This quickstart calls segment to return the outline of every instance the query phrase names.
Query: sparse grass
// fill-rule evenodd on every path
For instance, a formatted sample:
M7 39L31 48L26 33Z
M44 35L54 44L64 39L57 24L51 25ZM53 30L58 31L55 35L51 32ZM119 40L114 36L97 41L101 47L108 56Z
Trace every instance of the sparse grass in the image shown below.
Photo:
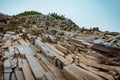
M28 31L30 34L38 36L42 34L43 32L43 30L38 28L30 28L32 29L28 29Z
M17 21L12 21L8 24L7 24L4 30L7 31L13 31L17 29L19 24L21 24Z

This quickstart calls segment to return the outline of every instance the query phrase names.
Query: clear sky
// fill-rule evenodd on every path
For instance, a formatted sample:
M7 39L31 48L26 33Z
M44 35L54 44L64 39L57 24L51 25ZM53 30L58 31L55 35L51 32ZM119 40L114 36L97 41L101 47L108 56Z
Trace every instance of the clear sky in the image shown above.
M120 32L120 0L0 0L0 12L5 13L10 15L14 15L22 12L25 11L33 10L38 11L44 14L47 14L51 12L57 12L58 14L62 14L74 21L75 23L81 27L83 27L83 26L88 28L93 27L98 27L101 29L99 30L108 31Z

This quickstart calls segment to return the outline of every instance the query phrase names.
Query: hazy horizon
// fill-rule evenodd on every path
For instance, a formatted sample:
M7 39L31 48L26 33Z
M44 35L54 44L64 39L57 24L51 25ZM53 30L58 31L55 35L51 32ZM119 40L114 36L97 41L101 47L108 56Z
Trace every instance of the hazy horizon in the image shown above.
M94 27L98 27L101 29L99 30L105 31L120 32L120 4L120 0L73 0L62 0L58 1L54 0L40 0L42 1L34 0L10 0L12 1L6 0L0 0L0 12L3 13L10 15L15 15L22 12L26 11L30 11L32 10L40 12L44 14L49 14L47 13L55 12L61 15L61 14L70 19L74 22L80 27L84 27L89 28Z

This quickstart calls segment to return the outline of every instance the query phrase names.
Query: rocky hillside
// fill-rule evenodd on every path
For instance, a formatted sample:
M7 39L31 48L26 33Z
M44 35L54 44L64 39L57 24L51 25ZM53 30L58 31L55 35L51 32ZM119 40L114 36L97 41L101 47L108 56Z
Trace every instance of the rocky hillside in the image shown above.
M56 13L51 13L47 15L44 15L41 13L33 11L26 11L24 12L14 16L7 16L9 15L0 14L0 24L5 25L6 25L5 30L16 30L18 27L19 26L30 28L31 27L35 27L47 29L58 29L68 31L74 31L79 30L79 28L73 21L69 19L64 17L63 15L59 15ZM4 15L4 17L2 16Z
M26 20L25 18L25 23L24 21L22 25L26 26L26 24L30 26L32 26L46 29L57 29L69 31L75 31L79 29L79 27L73 22L69 19L63 19L65 20L60 19L56 19L55 17L48 15L44 15L40 14L42 15L37 15L27 16Z
M69 19L67 17L66 19L64 15L59 15L55 13L51 13L47 15L33 11L29 11L31 12L26 12L13 16L1 15L1 19L0 24L1 24L0 31L0 80L120 80L120 34L116 33L108 32L104 32L100 31L98 27L96 27L89 29L84 28L80 28L73 22Z

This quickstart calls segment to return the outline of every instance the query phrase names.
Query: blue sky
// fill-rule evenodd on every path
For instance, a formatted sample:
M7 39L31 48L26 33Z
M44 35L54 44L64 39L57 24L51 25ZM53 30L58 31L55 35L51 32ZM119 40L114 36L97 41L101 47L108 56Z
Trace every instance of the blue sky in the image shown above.
M71 19L78 25L81 27L83 27L83 26L87 28L94 27L98 27L101 29L99 30L108 31L120 32L120 0L0 0L0 12L5 13L10 15L14 15L22 12L25 11L33 10L41 12L44 14L47 14L51 12L57 12L58 14L62 14Z

